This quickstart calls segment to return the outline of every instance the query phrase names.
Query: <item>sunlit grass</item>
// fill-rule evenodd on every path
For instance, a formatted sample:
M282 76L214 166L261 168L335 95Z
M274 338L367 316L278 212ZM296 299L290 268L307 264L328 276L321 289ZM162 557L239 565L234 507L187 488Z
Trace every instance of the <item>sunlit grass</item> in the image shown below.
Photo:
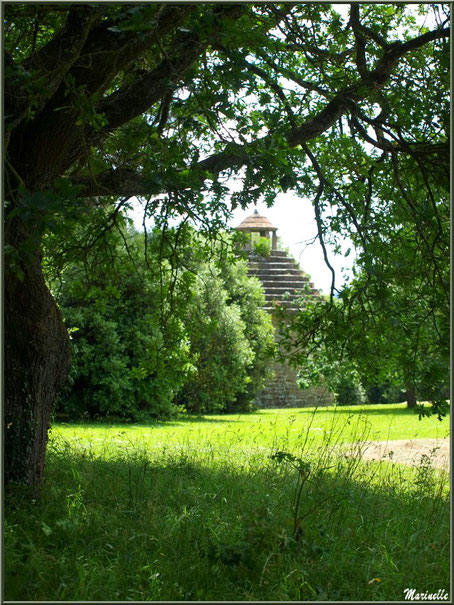
M362 463L360 455L350 456L337 446L354 441L447 436L448 420L424 419L421 423L413 413L400 406L374 406L361 412L358 408L269 410L250 415L191 417L172 422L141 425L85 423L74 425L58 423L52 427L43 493L35 497L21 488L10 490L5 528L5 587L7 600L91 600L182 601L403 600L403 590L409 586L433 592L449 586L449 508L447 474L433 469L429 460L416 469L389 462ZM295 498L299 479L293 468L270 458L277 451L289 451L313 466L304 486L296 515L302 531L295 534Z
M53 426L51 440L62 438L77 448L89 447L106 455L110 449L115 450L119 447L141 446L148 449L160 451L164 448L185 447L200 449L204 447L224 453L237 446L243 449L271 448L276 444L297 451L305 444L305 448L316 446L328 440L332 443L347 443L363 438L370 440L389 440L423 438L444 438L449 436L449 417L440 422L436 417L419 419L417 413L406 408L406 404L390 404L386 405L353 406L322 408L272 409L259 411L253 414L227 415L187 416L174 421L127 425L123 424L88 423L72 424L57 423Z

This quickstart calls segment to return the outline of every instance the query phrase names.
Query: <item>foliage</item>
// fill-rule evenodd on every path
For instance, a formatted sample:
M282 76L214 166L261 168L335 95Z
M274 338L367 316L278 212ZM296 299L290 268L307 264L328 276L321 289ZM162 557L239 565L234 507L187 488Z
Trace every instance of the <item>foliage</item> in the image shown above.
M342 361L338 361L330 359L322 353L321 348L310 356L306 358L299 369L298 376L298 384L300 388L308 388L315 385L323 384L334 394L338 405L359 405L366 402L366 394L362 382L362 378L358 371L349 359Z
M299 336L299 344L303 343L312 350L313 359L305 373L317 381L322 373L326 377L332 374L333 366L349 367L361 377L362 382L374 385L385 384L406 390L408 394L415 391L419 401L430 401L433 413L444 415L446 408L445 400L449 383L449 368L448 325L446 312L430 310L422 290L414 280L413 287L406 287L405 280L410 281L411 274L403 275L394 268L388 271L385 279L381 273L360 274L342 292L339 300L321 302L316 306L309 306L302 311L294 323L294 328ZM315 362L320 364L316 371L311 370ZM291 340L291 332L288 327L287 340Z
M172 401L191 368L189 347L182 320L178 313L165 315L166 295L170 285L167 279L162 283L162 269L157 261L158 253L153 264L144 264L143 237L130 232L127 253L118 234L111 233L110 239L115 261L93 267L89 276L81 265L71 264L63 272L57 296L66 323L72 335L73 363L70 386L61 401L60 409L73 416L116 415L126 417L139 418L142 414L163 417L176 413ZM155 237L150 245L156 250L160 244ZM188 276L182 275L180 284L184 284ZM169 261L162 259L164 265Z
M300 505L302 492L305 484L308 479L311 472L311 467L310 463L291 453L283 451L278 451L271 455L271 459L277 462L278 464L287 463L297 471L297 477L296 494L293 509L293 520L292 539L298 542L301 540L303 533L302 522L305 517L300 516Z
M268 362L272 355L274 347L272 325L268 314L259 308L265 303L261 287L247 278L245 263L225 266L218 270L208 265L198 274L195 295L186 315L186 324L196 371L186 381L179 399L191 413L222 410L235 411L251 409L252 400L264 383Z
M271 243L269 238L264 237L260 237L253 240L252 243L252 248L253 252L259 256L264 257L268 257L271 252Z
M411 5L353 5L346 16L333 5L302 4L190 5L176 8L154 4L132 7L122 5L49 7L8 6L5 16L5 44L7 67L9 203L16 199L15 180L24 182L19 197L26 203L28 193L41 199L13 210L21 215L31 211L46 223L51 217L60 224L65 198L72 208L88 197L118 199L134 195L143 196L149 215L155 215L160 202L182 216L188 211L198 218L221 217L229 205L246 205L263 196L271 206L277 191L293 190L313 197L320 238L350 233L358 243L372 230L385 234L387 218L406 214L415 226L424 213L427 224L438 222L432 197L448 185L447 126L449 122L449 50L446 5L419 6L420 19ZM34 154L29 177L21 171L20 135L24 130L37 141L48 115L55 131L65 125L74 127L71 151L66 144L52 170L33 181L32 172L40 166ZM241 174L244 188L229 195L221 176ZM422 199L414 203L407 179L417 181ZM60 195L60 206L51 191L64 186L74 195ZM57 48L63 48L65 59L56 65ZM432 31L419 24L425 18L434 24ZM323 214L328 205L334 207L330 220ZM431 257L429 239L424 254ZM108 52L116 56L113 65Z
M127 249L119 233L110 232L109 239L113 257L111 263L93 264L88 276L81 265L69 264L59 281L57 298L71 333L74 359L70 388L62 399L60 409L73 416L117 415L136 419L147 416L166 417L176 413L182 404L190 411L201 412L249 408L256 393L262 386L273 347L272 326L267 314L259 309L263 304L263 294L259 285L248 278L246 264L202 237L184 225L178 230L155 231L148 236L146 258L144 237L126 230Z
M261 308L265 305L264 289L258 279L247 276L247 262L241 262L233 263L226 257L219 268L228 296L229 304L238 306L245 329L245 335L253 353L253 363L247 367L247 377L243 389L236 394L235 410L245 410L250 409L251 403L257 394L263 387L268 376L270 363L276 353L276 346L274 340L274 330L270 315Z
M237 394L243 391L248 381L247 368L252 365L254 354L245 336L245 327L238 305L227 305L227 294L219 276L209 274L209 269L198 276L199 286L187 314L187 323L191 345L191 352L197 369L186 383L180 397L186 408L191 412L219 411L233 405Z
M365 392L361 382L361 379L357 371L351 370L348 372L343 371L340 375L338 374L337 380L334 385L334 391L336 394L336 402L340 405L359 405L366 402Z
M390 403L394 402L399 403L405 401L405 393L401 390L395 387L392 387L388 382L380 385L371 385L366 382L364 387L366 391L366 399L368 402L373 404Z

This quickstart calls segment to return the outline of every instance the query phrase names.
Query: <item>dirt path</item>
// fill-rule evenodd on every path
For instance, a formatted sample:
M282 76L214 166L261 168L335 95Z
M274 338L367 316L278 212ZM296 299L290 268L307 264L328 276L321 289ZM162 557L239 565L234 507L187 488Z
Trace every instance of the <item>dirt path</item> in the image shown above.
M415 439L409 440L379 441L364 442L361 446L363 460L388 460L402 464L413 465L420 465L422 456L428 456L432 462L433 467L444 469L449 471L450 455L450 438L443 439ZM352 444L357 450L359 444Z

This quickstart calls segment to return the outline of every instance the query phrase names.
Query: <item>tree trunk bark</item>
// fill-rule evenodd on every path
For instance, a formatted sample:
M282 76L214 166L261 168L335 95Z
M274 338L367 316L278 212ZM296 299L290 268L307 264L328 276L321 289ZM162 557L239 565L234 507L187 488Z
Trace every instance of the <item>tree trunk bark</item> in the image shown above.
M69 339L59 310L43 278L40 254L36 251L29 254L27 261L16 264L12 263L6 269L5 292L5 442L4 462L5 481L38 486L43 476L47 434L56 397L66 381L70 358ZM15 217L6 224L5 240L12 250L24 248L30 239L21 220Z
M417 405L416 393L414 385L406 383L406 392L407 408L415 408Z

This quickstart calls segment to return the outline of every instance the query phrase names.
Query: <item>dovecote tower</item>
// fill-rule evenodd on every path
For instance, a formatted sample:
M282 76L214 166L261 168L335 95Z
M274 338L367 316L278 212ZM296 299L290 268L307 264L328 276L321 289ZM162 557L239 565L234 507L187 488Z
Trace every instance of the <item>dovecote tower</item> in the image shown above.
M248 253L249 275L258 278L263 286L266 300L264 309L272 315L276 342L279 342L279 326L275 311L277 306L286 313L295 313L304 298L311 297L319 297L320 293L294 260L284 250L278 250L277 227L273 226L270 221L255 210L254 214L246 218L235 230L251 234L245 246ZM300 407L304 406L329 404L334 402L334 396L324 388L316 387L305 389L300 389L297 384L297 371L287 363L275 361L272 366L273 376L255 401L256 405L261 408ZM257 235L271 239L271 249L269 256L261 256L255 253L253 243Z
M252 250L252 243L254 235L257 234L261 237L271 238L271 250L273 251L277 250L277 228L273 226L267 218L259 214L256 209L253 214L245 219L241 224L236 227L236 230L244 232L249 234L249 240L246 245L246 249Z

